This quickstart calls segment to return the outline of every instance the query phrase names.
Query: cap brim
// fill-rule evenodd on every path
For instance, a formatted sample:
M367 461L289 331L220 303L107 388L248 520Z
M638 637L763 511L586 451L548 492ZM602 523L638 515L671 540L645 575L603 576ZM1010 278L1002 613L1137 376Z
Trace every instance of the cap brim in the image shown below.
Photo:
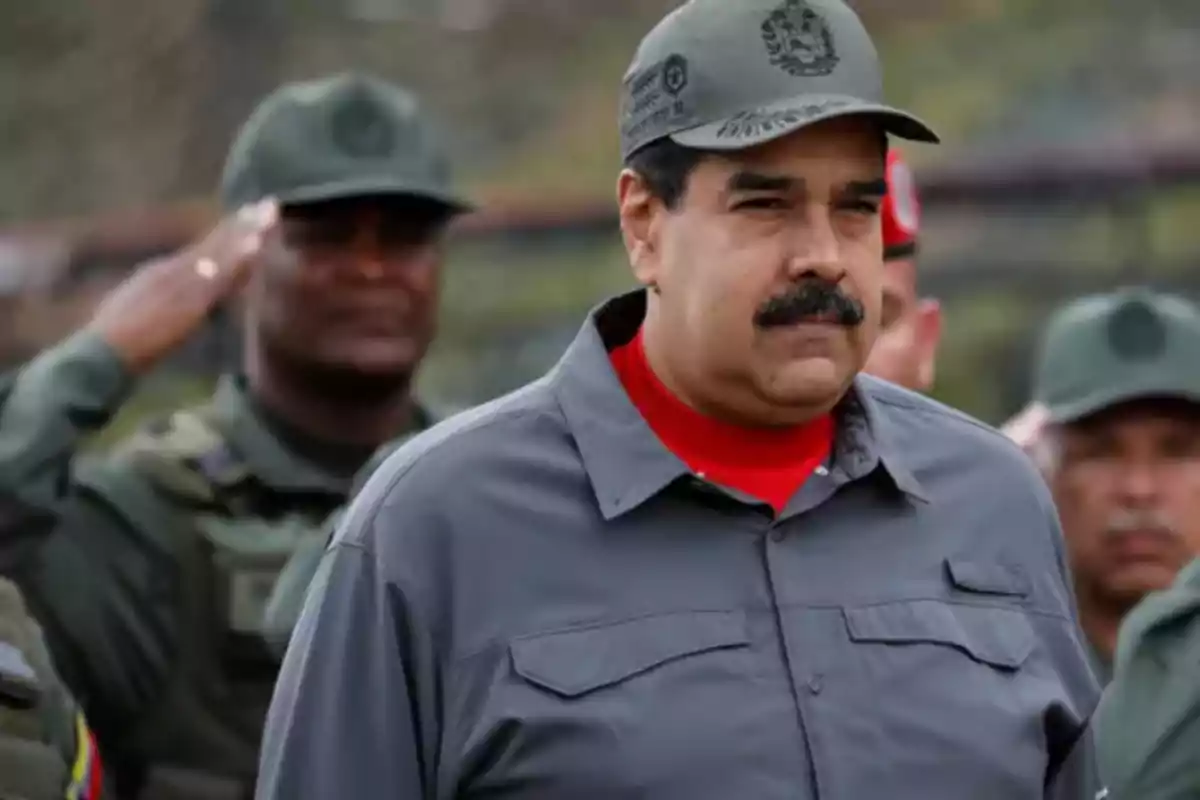
M448 191L382 178L359 178L351 180L332 182L279 192L272 197L282 205L293 205L368 196L397 196L429 201L446 207L451 213L460 214L475 211L475 206L463 198Z
M889 106L843 95L807 95L781 101L756 109L739 113L725 119L670 134L672 139L683 146L706 150L739 150L773 141L807 126L830 119L853 116L870 116L876 118L887 133L905 140L937 144L941 139L928 124L911 114Z
M1049 421L1053 423L1072 423L1119 405L1140 400L1162 399L1167 400L1182 400L1200 405L1200 388L1182 388L1176 384L1171 385L1161 382L1150 381L1116 388L1106 392L1097 392L1085 398L1070 403L1052 404L1045 404Z

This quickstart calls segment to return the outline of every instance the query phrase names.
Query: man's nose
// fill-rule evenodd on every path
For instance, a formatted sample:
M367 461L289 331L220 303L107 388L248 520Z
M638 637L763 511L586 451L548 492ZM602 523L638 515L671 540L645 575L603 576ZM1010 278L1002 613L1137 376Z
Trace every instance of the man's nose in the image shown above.
M815 278L835 284L841 282L845 275L841 257L841 246L827 208L809 209L802 224L797 225L789 243L790 253L787 266L789 280L799 280L807 278Z
M1117 482L1117 487L1122 500L1136 507L1145 507L1154 504L1159 494L1161 477L1150 462L1142 460L1131 460L1122 465Z
M381 233L376 226L368 225L362 225L358 229L351 245L355 270L360 276L369 280L379 280L384 275L387 255L383 243Z

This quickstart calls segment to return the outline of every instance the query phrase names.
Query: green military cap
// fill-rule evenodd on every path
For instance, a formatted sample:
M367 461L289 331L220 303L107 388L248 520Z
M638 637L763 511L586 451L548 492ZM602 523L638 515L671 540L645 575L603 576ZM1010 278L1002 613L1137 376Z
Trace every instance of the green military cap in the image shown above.
M1033 399L1045 406L1052 422L1070 422L1126 401L1153 397L1176 398L1200 402L1200 309L1183 298L1142 288L1129 288L1106 294L1090 296L1074 301L1058 311L1047 325L1036 362Z
M1200 797L1200 662L1200 560L1185 568L1169 590L1149 595L1126 617L1121 627L1116 651L1113 681L1106 690L1093 722L1098 767L1110 800L1177 800Z
M855 12L841 0L690 0L662 20L642 41L623 81L620 116L622 158L627 159L646 144L668 137L682 145L705 150L737 150L774 140L811 123L842 116L867 114L877 117L887 131L905 139L937 143L938 137L924 121L884 103L880 61L871 39Z
M375 77L347 73L317 80L285 84L264 99L241 128L228 155L221 181L222 201L230 208L272 197L284 204L313 202L368 195L404 195L428 199L443 204L454 211L466 211L471 206L453 190L449 159L437 130L413 93Z

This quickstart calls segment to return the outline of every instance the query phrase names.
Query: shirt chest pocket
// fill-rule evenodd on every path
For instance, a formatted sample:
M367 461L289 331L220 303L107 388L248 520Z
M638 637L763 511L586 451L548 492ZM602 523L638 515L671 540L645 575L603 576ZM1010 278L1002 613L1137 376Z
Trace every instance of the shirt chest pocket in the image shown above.
M744 611L677 613L518 638L509 644L504 683L493 690L483 722L476 762L483 764L471 784L480 791L506 783L518 774L532 797L614 798L648 791L650 796L680 796L678 786L697 787L689 796L706 797L698 782L732 770L739 752L729 742L768 747L771 716L780 705L755 676L751 638Z
M912 599L844 609L845 624L850 640L856 644L859 658L871 658L872 654L886 662L881 667L899 666L907 661L927 667L929 661L945 659L948 669L966 669L961 656L1003 673L1016 672L1028 660L1035 646L1035 633L1018 602L1028 595L1028 583L1023 575L997 565L947 559L944 569L953 594L946 599ZM910 651L908 657L901 655L906 648Z
M848 634L853 643L869 647L856 648L856 658L880 659L879 668L885 670L908 662L914 666L929 667L927 662L945 660L948 668L966 669L962 656L1001 672L1015 672L1026 662L1034 649L1034 632L1022 612L1001 608L948 603L940 600L911 600L861 608L846 609L844 613Z
M847 755L830 768L832 780L850 796L868 796L868 788L885 785L915 787L906 797L1035 797L1045 768L1044 738L1041 734L1046 671L1038 664L1037 632L1020 601L1028 592L1018 579L991 565L959 565L950 567L950 590L943 599L905 599L840 609L845 632L836 671L814 705L828 741L843 746ZM874 747L885 748L891 758L873 760Z
M745 615L739 612L718 613L714 612L655 616L607 625L537 635L516 640L509 644L513 669L528 684L562 698L577 698L627 683L640 676L650 685L663 679L656 672L720 671L720 664L729 662L720 652L746 648L749 644Z

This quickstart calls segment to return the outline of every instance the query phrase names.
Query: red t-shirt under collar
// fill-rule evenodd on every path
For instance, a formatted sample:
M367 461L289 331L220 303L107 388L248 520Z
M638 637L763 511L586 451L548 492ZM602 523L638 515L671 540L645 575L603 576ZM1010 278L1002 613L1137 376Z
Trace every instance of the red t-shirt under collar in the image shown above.
M800 426L784 429L748 429L705 416L678 399L653 372L645 356L642 334L640 329L632 341L613 350L610 355L613 366L630 399L662 442L698 475L714 483L744 492L767 503L779 514L797 490L828 457L832 446L834 426L830 414Z

